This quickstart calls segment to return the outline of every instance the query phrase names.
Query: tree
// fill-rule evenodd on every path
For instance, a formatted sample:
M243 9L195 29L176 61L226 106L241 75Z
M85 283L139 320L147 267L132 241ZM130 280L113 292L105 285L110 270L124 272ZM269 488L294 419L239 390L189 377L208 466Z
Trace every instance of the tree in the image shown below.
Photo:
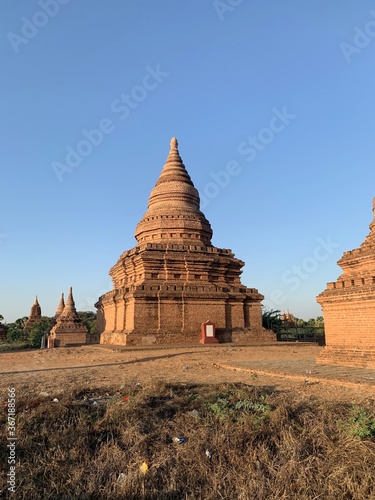
M11 342L14 341L27 340L27 332L24 331L24 327L25 323L28 318L28 317L24 316L26 317L19 318L13 323L9 323L7 326L7 340Z
M42 317L42 320L30 326L27 331L27 337L29 342L32 347L40 347L41 343L41 340L44 335L48 333L51 327L51 322L52 318L46 317Z
M78 314L80 317L83 323L87 328L89 333L91 334L96 332L96 320L97 316L95 312L91 311L79 311Z
M0 340L6 340L7 329L7 325L5 325L2 323L3 319L4 319L2 315L0 315Z
M267 329L276 331L282 327L282 321L280 317L280 310L275 310L271 309L271 311L263 311L262 316L262 326Z

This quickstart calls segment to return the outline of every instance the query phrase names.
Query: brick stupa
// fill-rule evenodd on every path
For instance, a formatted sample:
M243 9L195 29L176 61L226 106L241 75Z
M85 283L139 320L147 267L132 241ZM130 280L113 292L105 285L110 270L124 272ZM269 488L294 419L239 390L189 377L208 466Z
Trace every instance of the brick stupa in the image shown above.
M36 297L30 311L30 314L24 325L24 330L28 330L36 324L41 322L42 318L41 313L41 308L39 304L37 296Z
M243 340L252 341L275 341L274 334L262 329L261 312L261 302L264 297L254 288L248 288L241 284L240 277L244 263L235 257L231 250L216 248L211 244L212 232L210 224L200 209L199 195L179 155L177 139L173 138L165 165L149 198L148 209L135 231L136 247L123 253L110 271L114 289L100 297L96 305L98 312L97 324L101 343L125 345L192 343L199 343L201 323L211 319L216 325L217 338L222 342Z
M52 341L54 347L60 347L68 345L81 344L85 344L87 340L87 335L88 331L86 327L83 323L76 310L72 292L72 288L70 288L69 294L65 305L64 302L64 297L62 296L56 312L55 319L56 323L52 328L50 332L50 342Z
M328 283L327 289L318 296L317 300L321 305L323 310L325 327L326 346L318 357L317 362L321 364L332 364L345 366L375 368L375 197L373 203L374 218L370 226L370 233L360 247L354 250L345 252L342 258L337 262L343 271L336 282Z

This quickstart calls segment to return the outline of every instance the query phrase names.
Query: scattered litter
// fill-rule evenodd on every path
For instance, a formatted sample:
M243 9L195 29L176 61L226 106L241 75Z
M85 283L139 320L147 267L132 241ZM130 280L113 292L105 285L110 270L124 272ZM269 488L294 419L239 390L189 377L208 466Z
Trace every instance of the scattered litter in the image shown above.
M194 410L188 412L188 414L195 418L199 418L199 413L196 409L192 409Z
M317 372L316 371L312 371L306 370L306 374L316 374Z
M146 461L145 461L140 465L140 469L141 473L145 475L147 472L149 468L149 467Z
M120 473L118 478L117 481L118 484L121 484L125 482L126 478L127 477L125 473Z
M58 403L59 401L56 397L55 399L54 397L53 402Z
M183 371L184 370L186 371L190 369L190 366L188 365L184 365L183 367Z
M96 406L102 404L104 404L112 400L112 397L99 396L100 397L85 399L78 401L75 403L79 405L92 406Z
M210 450L206 449L205 453L209 460L210 459L212 458L212 452Z
M50 394L46 392L43 392L43 391L39 393L40 398L41 397L45 397L46 398L50 397Z
M129 398L126 396L124 396L123 399L124 402L127 402Z
M182 436L178 436L173 438L173 442L178 443L176 444L181 444L186 442L186 438Z

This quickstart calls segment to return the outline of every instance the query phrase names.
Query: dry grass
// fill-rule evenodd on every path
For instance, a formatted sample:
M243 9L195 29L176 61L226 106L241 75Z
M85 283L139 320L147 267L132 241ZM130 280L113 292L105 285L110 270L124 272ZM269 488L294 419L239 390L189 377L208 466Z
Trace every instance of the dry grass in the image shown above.
M241 384L203 385L171 385L160 383L145 387L134 382L120 390L116 388L96 389L65 393L56 404L51 399L19 394L17 404L17 492L13 497L19 499L215 499L357 499L375 498L373 475L375 463L375 416L369 400L358 408L348 404L329 403L318 400L305 400L289 393L280 394L268 388L257 388ZM6 472L1 476L0 495L6 492ZM88 404L93 396L108 398L96 405ZM3 446L0 458L1 464L6 464L7 452ZM187 440L179 445L172 438L183 437ZM144 474L139 467L146 461L148 469ZM7 438L3 430L2 443Z

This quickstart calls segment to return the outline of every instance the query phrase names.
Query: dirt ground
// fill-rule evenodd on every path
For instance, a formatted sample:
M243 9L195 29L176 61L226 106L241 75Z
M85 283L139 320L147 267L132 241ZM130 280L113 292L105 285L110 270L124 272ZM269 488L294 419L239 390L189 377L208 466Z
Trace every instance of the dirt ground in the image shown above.
M67 389L76 388L91 388L110 386L120 387L130 382L148 383L154 380L160 380L172 383L206 383L241 382L251 385L271 387L279 391L297 391L302 396L357 403L375 396L375 369L371 372L367 369L367 381L360 381L360 369L338 369L334 367L320 367L315 364L315 360L322 347L314 345L293 344L265 345L226 345L214 346L152 347L133 349L126 347L96 345L45 350L0 353L0 392L4 400L7 395L7 390L10 386L33 397L43 390L55 398Z

